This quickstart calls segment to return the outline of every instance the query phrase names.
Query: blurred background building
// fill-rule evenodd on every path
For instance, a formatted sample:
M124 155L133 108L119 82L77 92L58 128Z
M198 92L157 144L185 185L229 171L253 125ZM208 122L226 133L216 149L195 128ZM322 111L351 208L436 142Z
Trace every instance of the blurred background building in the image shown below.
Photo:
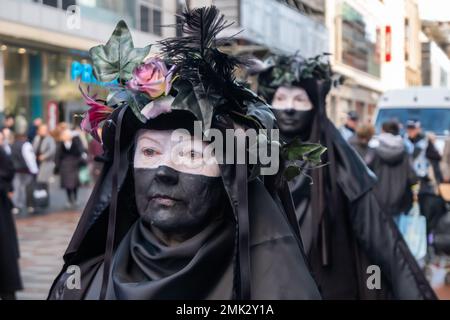
M69 121L84 109L77 86L77 80L90 84L96 90L101 92L101 87L94 78L87 50L91 47L107 40L114 26L120 19L124 19L131 28L136 46L143 46L168 36L181 35L181 31L163 27L177 21L175 14L180 12L186 2L192 7L214 4L234 23L224 36L235 36L223 50L239 55L251 55L262 58L270 52L300 53L308 58L323 52L331 52L330 61L336 73L342 76L343 83L340 87L333 89L328 106L331 119L340 124L348 111L356 110L364 121L371 121L380 95L386 90L424 85L449 87L450 83L450 61L448 57L450 50L450 26L449 22L421 21L417 0L171 0L0 0L0 117L5 114L23 114L30 119L38 117Z
M333 90L330 98L329 113L333 120L340 124L344 119L346 113L352 110L357 111L364 121L371 121L375 111L377 101L383 92L390 89L421 85L421 45L419 37L421 30L421 22L419 16L418 6L415 0L389 0L383 1L337 0L327 2L327 26L330 31L330 47L333 54L331 60L335 71L343 76L344 82L342 86Z

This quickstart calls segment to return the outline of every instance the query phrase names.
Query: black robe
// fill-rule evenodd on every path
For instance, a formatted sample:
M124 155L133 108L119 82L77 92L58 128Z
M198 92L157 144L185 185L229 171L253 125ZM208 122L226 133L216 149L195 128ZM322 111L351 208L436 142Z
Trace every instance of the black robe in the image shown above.
M12 192L12 188L11 184L14 176L14 167L12 161L3 148L0 145L0 294L9 294L22 289L22 284L19 267L19 247L14 219L11 211L12 207L12 203L8 197L8 192Z
M323 141L327 141L328 152L333 152L333 158L329 153L325 162L336 161L323 168L326 172L323 176L325 209L321 220L313 215L311 207L311 187L305 178L299 178L290 185L296 209L296 213L300 223L302 239L317 283L324 299L435 299L436 297L390 215L381 209L373 191L377 179L366 166L363 161L343 138L333 124L326 117L322 123L320 135ZM380 268L382 280L381 290L369 290L366 281L372 273L367 271L369 265L375 265ZM335 176L337 186L334 191L331 186L330 172L332 169Z

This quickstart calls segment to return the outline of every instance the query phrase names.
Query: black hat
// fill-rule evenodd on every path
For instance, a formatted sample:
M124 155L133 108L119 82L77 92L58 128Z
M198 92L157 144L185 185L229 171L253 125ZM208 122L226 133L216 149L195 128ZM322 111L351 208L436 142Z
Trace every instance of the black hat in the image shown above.
M326 95L330 89L333 82L334 75L330 65L326 58L330 54L324 53L311 58L305 58L298 53L292 56L272 54L263 63L257 64L253 63L253 66L259 65L257 70L253 69L249 70L249 74L258 73L258 93L270 103L277 88L281 86L292 86L311 87L308 83L319 81L328 85L322 87L327 89L321 95ZM314 94L310 94L312 97Z

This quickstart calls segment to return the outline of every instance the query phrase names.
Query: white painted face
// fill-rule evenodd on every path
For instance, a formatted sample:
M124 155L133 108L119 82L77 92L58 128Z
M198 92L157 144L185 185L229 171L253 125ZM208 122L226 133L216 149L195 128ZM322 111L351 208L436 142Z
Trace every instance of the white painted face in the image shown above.
M298 111L308 111L313 109L313 106L306 91L304 89L297 87L286 87L282 86L277 89L274 95L272 103L272 107L275 109L282 110L292 109Z
M220 177L220 172L219 165L211 152L208 151L208 143L204 142L199 138L191 135L183 130L156 130L142 129L138 132L134 160L134 168L153 169L163 166L171 167L175 170L186 173L206 176L211 177Z

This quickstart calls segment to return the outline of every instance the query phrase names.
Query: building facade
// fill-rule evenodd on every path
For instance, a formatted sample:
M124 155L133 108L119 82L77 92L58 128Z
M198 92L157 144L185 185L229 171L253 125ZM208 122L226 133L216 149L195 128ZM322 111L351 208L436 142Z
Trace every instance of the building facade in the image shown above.
M212 3L218 7L225 15L228 21L235 23L223 36L230 36L235 35L236 40L231 45L230 51L237 55L246 54L253 54L261 58L269 52L279 52L290 54L298 52L304 56L309 57L328 51L328 31L323 22L325 17L325 0L310 0L306 1L294 0L288 1L266 0L213 0ZM309 16L306 12L312 12L314 16Z
M427 86L436 87L450 88L450 59L442 48L435 42L424 36L422 44L422 77L423 85Z
M329 114L333 121L339 125L344 122L348 111L357 111L364 122L372 122L377 102L382 93L387 90L421 85L421 46L419 38L421 28L416 0L367 0L328 0L326 10L326 23L330 33L331 62L335 72L341 75L344 82L341 86L333 90L330 96L329 109Z

